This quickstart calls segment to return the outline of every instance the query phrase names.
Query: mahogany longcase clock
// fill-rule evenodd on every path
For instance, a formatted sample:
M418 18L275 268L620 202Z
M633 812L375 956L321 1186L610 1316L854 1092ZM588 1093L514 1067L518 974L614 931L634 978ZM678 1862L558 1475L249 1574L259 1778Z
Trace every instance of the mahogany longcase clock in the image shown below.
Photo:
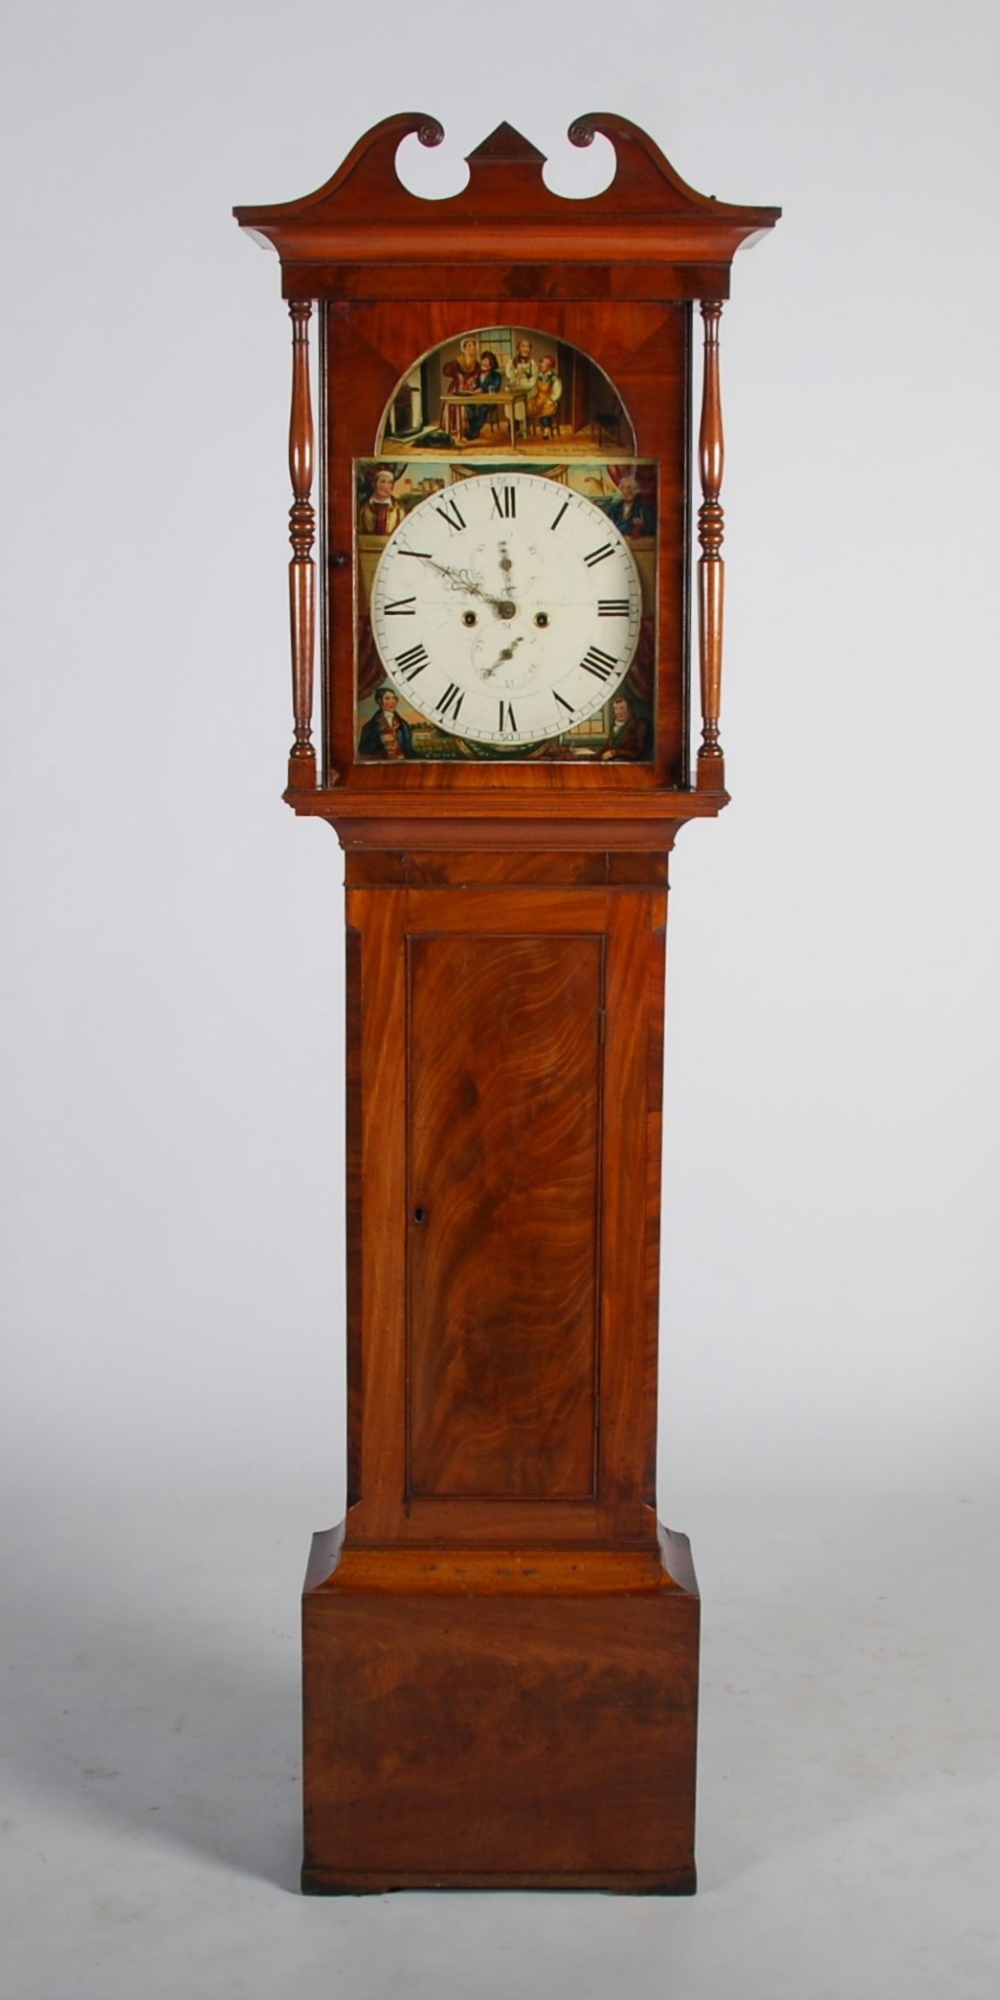
M577 146L603 132L617 149L612 185L591 200L561 199L543 184L543 156L505 124L471 154L465 191L434 202L409 193L394 166L402 138L442 139L435 121L406 114L379 124L318 193L278 206L237 209L238 222L278 250L293 329L290 595L295 729L285 798L297 813L328 819L346 851L349 1495L345 1524L314 1539L304 1598L306 1891L352 1893L415 1886L519 1886L692 1891L699 1602L687 1539L658 1525L654 1490L667 859L679 827L727 804L719 731L723 579L718 328L735 250L775 223L779 210L730 206L687 188L649 138L620 116L589 116L569 132ZM700 742L689 748L689 581L697 570ZM699 447L691 420L695 302L704 325ZM318 323L319 467L317 524L309 328ZM312 741L315 632L323 679L318 741ZM692 561L692 459L700 459L697 565Z

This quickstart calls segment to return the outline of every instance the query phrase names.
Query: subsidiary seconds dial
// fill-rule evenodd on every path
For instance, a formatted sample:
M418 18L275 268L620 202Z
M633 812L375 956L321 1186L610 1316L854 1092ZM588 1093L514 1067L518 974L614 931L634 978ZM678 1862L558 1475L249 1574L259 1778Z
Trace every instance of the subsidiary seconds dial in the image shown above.
M557 736L593 715L613 694L627 673L638 643L642 605L638 572L626 543L604 513L583 496L536 473L508 471L468 477L422 500L393 533L382 554L373 584L371 612L375 639L386 673L407 702L440 728L462 738L504 746L533 743Z

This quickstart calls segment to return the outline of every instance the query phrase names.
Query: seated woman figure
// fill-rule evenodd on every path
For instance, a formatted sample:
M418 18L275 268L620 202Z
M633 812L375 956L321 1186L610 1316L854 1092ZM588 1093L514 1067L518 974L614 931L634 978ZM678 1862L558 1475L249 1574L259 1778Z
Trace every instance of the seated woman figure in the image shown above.
M466 336L460 344L458 356L443 363L442 373L449 386L444 393L443 404L454 404L453 400L478 390L480 378L480 360L477 339L473 336ZM476 412L476 406L464 408L458 405L458 435L464 437L470 435L470 421ZM444 407L442 413L442 429L450 428L443 421Z

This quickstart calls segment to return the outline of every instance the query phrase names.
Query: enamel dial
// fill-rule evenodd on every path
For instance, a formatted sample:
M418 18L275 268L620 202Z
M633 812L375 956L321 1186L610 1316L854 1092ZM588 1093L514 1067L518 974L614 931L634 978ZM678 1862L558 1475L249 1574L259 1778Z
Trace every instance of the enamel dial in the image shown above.
M372 628L386 674L408 703L441 729L465 739L501 746L531 744L560 735L608 703L628 672L639 638L642 603L638 573L627 544L604 512L579 493L537 474L505 470L458 481L420 501L391 535L378 564L372 594Z

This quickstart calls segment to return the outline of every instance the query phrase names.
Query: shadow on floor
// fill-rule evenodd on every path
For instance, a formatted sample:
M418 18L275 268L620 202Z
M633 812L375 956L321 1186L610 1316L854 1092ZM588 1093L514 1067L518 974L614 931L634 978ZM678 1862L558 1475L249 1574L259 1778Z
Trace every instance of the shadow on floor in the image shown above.
M61 1518L35 1506L24 1513L7 1553L4 1740L15 1771L45 1792L58 1791L75 1809L188 1848L296 1893L301 1852L298 1597L309 1534L286 1535L252 1516L150 1504L125 1519L107 1503Z

